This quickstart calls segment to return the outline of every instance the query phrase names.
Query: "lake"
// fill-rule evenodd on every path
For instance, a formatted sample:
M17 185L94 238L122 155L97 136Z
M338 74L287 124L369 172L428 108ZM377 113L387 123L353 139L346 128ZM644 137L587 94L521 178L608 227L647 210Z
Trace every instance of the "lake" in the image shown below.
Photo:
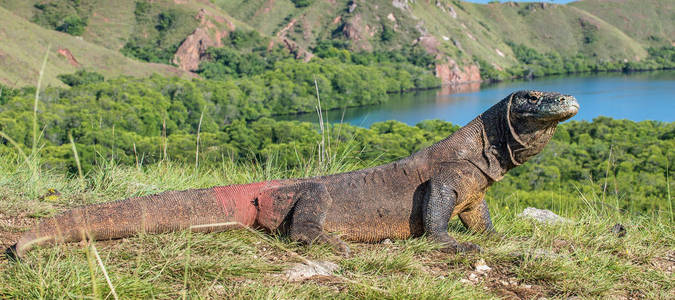
M384 104L329 111L325 113L325 119L332 123L342 122L358 126L369 127L372 123L390 120L397 120L412 126L425 119L439 119L448 121L462 126L513 91L527 89L554 91L575 96L580 104L580 111L572 120L591 120L596 117L601 116L638 121L647 120L656 120L668 122L675 122L675 70L649 72L585 74L573 76L548 77L540 79L504 82L489 84L468 84L456 86L447 86L440 89L389 95L392 99ZM276 120L296 120L312 122L318 122L316 112L297 115L275 116Z

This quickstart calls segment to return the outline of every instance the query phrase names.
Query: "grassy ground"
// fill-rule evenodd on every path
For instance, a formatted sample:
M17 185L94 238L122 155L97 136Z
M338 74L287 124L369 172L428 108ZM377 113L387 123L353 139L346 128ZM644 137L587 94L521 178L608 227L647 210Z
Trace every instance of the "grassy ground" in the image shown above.
M483 247L484 253L451 255L438 252L435 245L422 237L379 244L349 243L354 255L348 258L338 256L324 245L303 246L292 243L286 237L242 230L210 234L194 234L187 232L145 236L113 241L61 245L31 252L25 260L17 263L0 258L0 298L112 298L103 270L103 265L119 298L258 298L275 299L300 298L518 298L567 298L573 296L588 298L672 298L675 292L673 273L675 266L675 229L671 220L629 216L591 208L558 212L574 221L563 225L545 225L518 218L512 208L518 197L498 197L490 203L498 232L505 234L502 240L493 240L466 232L457 220L453 220L450 231L458 240L475 242ZM325 172L314 163L301 170L278 170L271 165L246 165L226 163L217 168L195 170L193 166L181 166L168 163L140 168L105 165L87 174L82 178L37 168L39 159L30 159L31 164L19 163L10 157L0 157L0 245L3 249L16 241L20 234L45 216L52 215L77 205L107 201L169 190L214 186L293 176L310 176ZM289 282L281 275L283 270L299 261L295 253L307 259L333 261L341 268L332 276L317 276L302 282ZM609 230L617 222L627 227L626 237L617 237ZM482 274L474 268L482 259L492 269ZM350 170L354 166L344 164L328 169L333 172ZM60 196L43 197L49 188L59 190ZM96 255L101 257L101 265L96 260Z

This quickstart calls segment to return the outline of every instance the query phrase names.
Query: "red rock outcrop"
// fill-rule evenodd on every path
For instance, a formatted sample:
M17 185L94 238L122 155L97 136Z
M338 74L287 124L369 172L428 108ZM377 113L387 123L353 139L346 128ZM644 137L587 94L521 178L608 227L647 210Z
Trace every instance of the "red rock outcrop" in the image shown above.
M80 66L80 64L76 59L72 53L66 48L60 48L56 51L70 62L69 63L73 66L78 67Z
M183 42L179 47L173 58L172 62L180 67L180 69L188 71L194 71L198 69L199 64L209 47L218 47L222 46L222 38L226 37L235 27L233 23L219 16L215 16L203 9L199 11L196 17L201 23ZM213 18L218 23L226 23L228 30L219 30L215 24L209 20L209 17Z
M364 20L360 14L356 14L356 15L350 18L343 19L344 24L342 30L343 35L354 43L352 43L354 49L359 50L371 51L373 48L367 38L375 36L376 31L372 26L371 28L368 24L364 24Z
M436 76L440 78L443 85L450 84L457 84L475 82L480 82L481 80L479 67L472 64L461 67L457 65L455 61L451 60L447 60L449 62L440 64L437 63L435 68Z

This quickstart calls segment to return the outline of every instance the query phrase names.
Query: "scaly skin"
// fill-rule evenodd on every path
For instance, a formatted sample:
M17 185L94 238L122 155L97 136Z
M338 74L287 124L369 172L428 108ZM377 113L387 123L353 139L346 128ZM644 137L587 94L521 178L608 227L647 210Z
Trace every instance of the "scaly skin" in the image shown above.
M326 233L334 232L351 241L374 242L389 238L399 239L426 234L442 245L442 250L447 252L476 251L480 249L477 245L466 243L460 244L448 234L448 221L457 215L467 228L478 232L495 233L487 206L483 197L488 187L503 177L507 171L523 163L541 151L551 138L558 123L575 115L579 107L573 96L534 91L520 91L510 95L445 139L404 159L369 169L313 178L270 181L197 190L175 191L120 201L80 207L44 221L27 233L8 252L19 257L35 246L77 241L87 238L100 240L127 237L141 232L156 233L188 229L201 232L212 232L240 226L286 231L293 240L308 243L317 242L328 243L341 253L347 254L350 250L342 240Z

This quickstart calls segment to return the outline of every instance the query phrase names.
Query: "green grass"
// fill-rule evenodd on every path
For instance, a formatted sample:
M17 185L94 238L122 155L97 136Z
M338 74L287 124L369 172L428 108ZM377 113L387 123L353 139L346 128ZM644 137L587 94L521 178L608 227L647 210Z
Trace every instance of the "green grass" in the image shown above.
M212 234L194 234L187 232L143 236L113 241L97 242L96 247L119 298L275 298L483 298L506 297L514 294L525 297L565 298L575 296L595 298L641 296L652 298L668 298L674 291L672 271L674 267L675 229L667 219L622 214L589 206L570 206L560 213L572 219L573 223L556 226L542 225L518 218L517 195L507 198L494 197L490 202L497 229L506 236L500 241L468 233L457 220L451 222L451 234L459 240L477 243L483 247L484 253L451 255L438 252L434 244L422 238L395 241L391 244L350 243L354 256L347 258L336 256L329 247L322 245L303 246L290 242L286 237L238 230ZM179 165L168 162L140 168L107 163L86 174L83 182L75 175L40 169L36 176L21 159L0 156L0 246L7 247L41 217L52 215L77 205L101 202L165 191L249 182L276 178L317 175L324 172L315 164L309 164L302 170L279 170L272 165L225 163L219 167L194 169L194 165ZM110 290L89 246L81 243L61 245L31 252L26 259L18 263L0 259L0 298L111 298ZM341 267L336 275L295 283L284 280L280 273L298 260L289 250L309 259L333 261ZM474 264L481 258L493 269L485 275L478 275L475 283L471 281ZM622 223L629 232L622 239L608 231L616 223ZM39 199L50 187L60 191L60 197ZM354 166L343 162L328 172L350 171Z

